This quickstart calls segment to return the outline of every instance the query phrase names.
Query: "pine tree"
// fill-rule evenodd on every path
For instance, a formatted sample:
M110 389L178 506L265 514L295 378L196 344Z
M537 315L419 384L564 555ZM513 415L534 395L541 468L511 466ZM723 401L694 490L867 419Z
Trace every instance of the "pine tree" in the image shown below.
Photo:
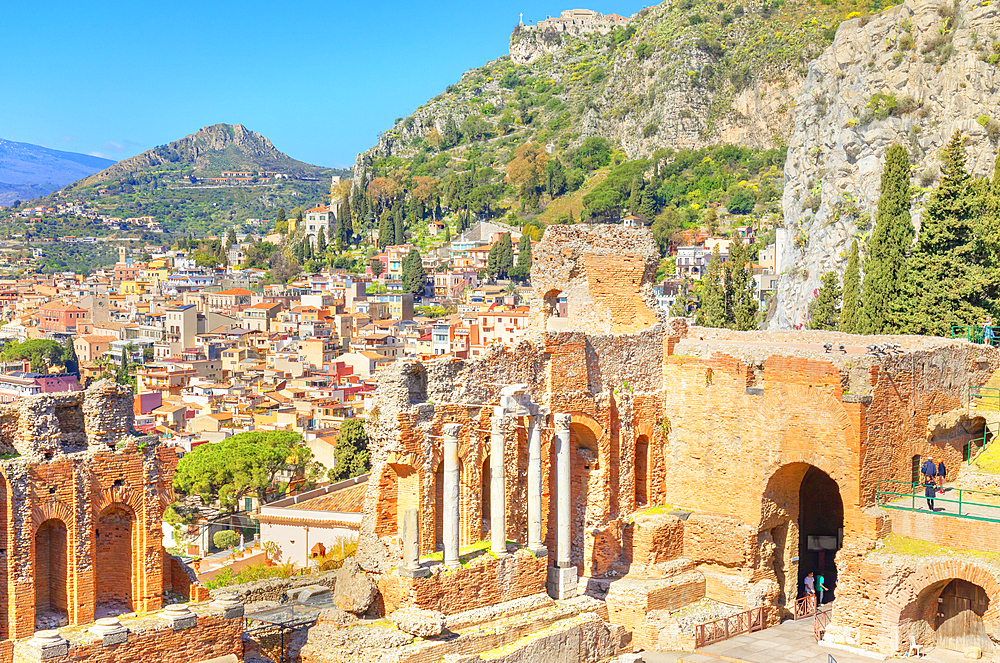
M404 259L402 267L403 275L403 291L411 294L418 295L423 292L426 279L426 273L422 264L422 258L416 248L412 248Z
M914 231L910 215L911 198L910 189L910 173L911 167L906 149L899 145L894 145L888 150L881 180L881 191L878 203L875 226L864 265L864 279L861 294L862 303L857 320L857 332L868 334L880 334L898 332L902 324L900 314L904 304L902 290L905 279L906 255L913 242Z
M394 230L394 243L397 245L401 245L405 242L404 229L404 216L402 204L398 203L395 207L394 222L393 226Z
M730 245L729 258L724 267L724 304L725 316L728 327L740 330L748 330L755 329L758 324L759 307L756 302L754 283L751 270L746 265L749 260L749 248L737 238Z
M859 254L858 243L856 238L853 242L847 268L844 275L842 295L842 306L838 324L839 330L848 333L857 333L857 317L861 302L859 260Z
M906 306L906 332L913 333L948 336L953 325L979 325L986 315L988 303L985 268L973 230L976 211L973 205L976 195L965 166L963 136L957 131L943 153L942 179L928 201L915 248L908 262L908 277L903 300Z
M725 299L722 278L722 262L718 244L713 248L712 255L708 266L706 275L701 284L700 303L696 318L697 324L706 327L723 327L726 323Z
M808 328L819 330L836 330L841 310L841 289L838 276L836 271L829 271L821 277L822 284L815 299L809 303L809 317Z
M315 247L317 255L322 255L326 252L327 246L327 242L324 229L321 226L316 237L316 247Z

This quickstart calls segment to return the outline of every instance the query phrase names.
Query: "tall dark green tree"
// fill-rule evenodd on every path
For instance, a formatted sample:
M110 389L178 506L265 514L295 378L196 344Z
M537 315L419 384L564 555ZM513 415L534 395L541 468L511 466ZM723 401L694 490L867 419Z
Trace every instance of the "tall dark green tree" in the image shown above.
M519 242L517 263L511 273L511 277L520 281L524 281L530 278L530 274L532 262L531 244L530 235L525 228L523 233Z
M902 326L901 316L904 305L902 289L905 278L907 254L913 242L914 232L910 214L911 201L910 186L911 166L906 148L894 144L888 151L881 181L881 191L877 209L875 226L868 248L868 254L864 264L864 278L861 293L861 307L857 321L857 331L866 334L880 334L898 332Z
M405 242L404 229L404 213L402 204L397 203L395 207L394 220L394 243L397 245L401 245Z
M912 333L948 336L953 325L979 325L986 315L989 302L981 245L975 240L974 222L977 212L974 206L975 189L966 168L962 134L957 131L943 152L942 178L928 201L915 247L907 265L907 278L903 301L906 307L905 331Z
M696 321L698 325L708 327L724 327L727 322L726 318L725 297L723 281L723 268L718 243L713 249L711 258L704 278L701 283L699 301L699 308L697 312Z
M452 241L451 232L450 223L445 223L445 228L444 243L448 243Z
M423 293L426 280L426 273L422 263L422 259L420 254L416 248L412 248L404 259L402 267L403 275L403 291L417 296Z
M740 330L751 330L758 326L759 307L756 301L752 270L747 265L750 259L748 247L738 239L730 243L729 257L724 266L724 304L727 327Z
M328 473L329 481L334 482L362 475L370 469L370 455L368 449L368 441L364 426L364 419L348 419L342 422L337 437L334 455L335 459L335 465Z
M393 245L395 239L394 226L389 211L384 211L381 216L379 222L378 242L379 248L383 250L387 247Z
M836 271L829 271L821 277L822 284L817 293L817 297L808 304L809 317L808 328L820 330L837 330L841 309L841 288Z
M852 243L851 251L847 267L844 275L842 295L842 305L838 323L838 330L848 333L857 333L857 321L858 313L861 303L859 256L858 242L855 238Z
M502 279L506 278L513 267L513 249L511 239L509 233L503 233L500 237L491 247L488 256L487 272L491 278L495 278Z
M339 250L346 250L351 244L353 233L352 213L350 205L345 204L341 206L340 216L337 220L337 241Z
M235 229L231 227L228 232L226 242L225 248L227 251L234 246L237 242L237 238L236 234Z
M317 255L322 255L326 252L327 246L327 241L324 229L321 227L318 232L316 239L316 245L315 247Z

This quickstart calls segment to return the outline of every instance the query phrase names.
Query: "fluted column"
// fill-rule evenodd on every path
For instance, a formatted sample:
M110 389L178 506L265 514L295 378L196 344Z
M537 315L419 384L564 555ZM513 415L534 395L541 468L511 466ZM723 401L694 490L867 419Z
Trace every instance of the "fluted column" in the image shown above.
M557 540L557 566L561 568L568 568L572 566L570 553L571 541L571 480L570 425L571 415L567 414L554 414L557 468L557 515L558 519Z
M532 415L528 419L529 423L528 438L528 484L527 488L528 498L528 548L537 556L543 556L548 553L543 544L541 523L542 515L541 443L541 430L545 420L545 415L537 413L537 406L532 406Z

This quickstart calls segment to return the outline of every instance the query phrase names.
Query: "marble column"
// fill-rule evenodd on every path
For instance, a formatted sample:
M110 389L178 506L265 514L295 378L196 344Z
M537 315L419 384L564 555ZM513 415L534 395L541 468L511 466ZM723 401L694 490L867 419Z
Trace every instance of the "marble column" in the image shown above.
M491 419L491 486L490 490L491 502L491 551L497 555L507 554L506 543L505 518L505 478L503 414L503 408L496 408Z
M443 431L444 452L443 491L443 506L444 510L442 519L443 525L444 562L448 567L453 568L460 566L459 557L459 474L458 437L462 425L455 423L444 424Z
M539 557L547 555L547 550L543 545L541 524L542 516L541 430L545 421L545 416L538 412L538 406L531 406L532 414L528 419L528 474L527 478L528 510L528 547L531 552Z
M419 562L419 520L417 508L410 508L405 511L402 526L403 552L403 567L400 571L400 575L411 577L425 577L429 575L430 569L421 568Z
M557 566L561 568L568 568L572 566L570 550L571 546L571 479L570 426L571 414L555 414L554 418L555 430L557 477L556 485L557 495L557 517L558 521L557 538Z

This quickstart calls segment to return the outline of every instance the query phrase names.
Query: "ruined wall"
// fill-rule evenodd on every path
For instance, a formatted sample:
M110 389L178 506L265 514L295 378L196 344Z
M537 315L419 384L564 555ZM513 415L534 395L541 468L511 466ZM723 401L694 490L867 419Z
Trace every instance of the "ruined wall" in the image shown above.
M4 505L0 512L0 540L6 553L0 600L5 602L1 627L4 637L24 638L39 628L92 622L101 601L128 610L146 611L160 608L163 591L161 514L172 498L172 479L177 460L176 450L159 446L156 438L127 436L131 423L131 406L123 416L121 404L132 399L129 391L103 381L85 392L31 397L8 407L4 414L18 418L19 424L8 444L22 454L0 462L0 495Z
M531 277L532 289L530 330L577 330L592 333L627 333L646 329L658 321L652 287L660 254L648 229L631 229L621 225L601 225L550 226L537 246L533 248ZM556 308L559 296L567 298L567 316L559 318Z

